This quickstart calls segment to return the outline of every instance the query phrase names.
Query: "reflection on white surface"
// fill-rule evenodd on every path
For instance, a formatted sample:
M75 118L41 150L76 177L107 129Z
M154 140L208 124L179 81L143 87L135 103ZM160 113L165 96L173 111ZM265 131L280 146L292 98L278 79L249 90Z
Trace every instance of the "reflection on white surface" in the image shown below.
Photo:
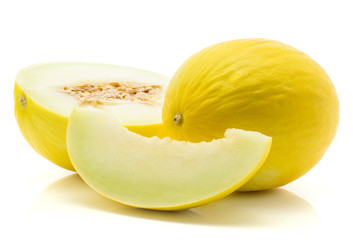
M74 174L63 178L53 183L43 190L34 200L30 207L30 211L34 211L37 214L41 212L48 214L59 214L76 212L81 214L90 211L94 211L102 213L108 213L155 220L185 223L222 226L255 227L270 227L274 228L293 227L312 227L320 223L320 218L318 214L312 206L307 201L288 191L280 188L266 191L242 193L238 192L232 194L222 199L209 204L196 208L182 211L168 212L138 209L126 206L105 198L89 188L77 174Z

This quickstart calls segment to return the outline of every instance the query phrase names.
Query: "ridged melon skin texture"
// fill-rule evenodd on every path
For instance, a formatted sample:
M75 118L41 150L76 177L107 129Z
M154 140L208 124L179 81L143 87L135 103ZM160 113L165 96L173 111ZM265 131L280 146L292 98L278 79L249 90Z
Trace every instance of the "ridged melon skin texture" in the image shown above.
M248 132L233 129L227 131L224 138L207 143L200 143L180 142L166 138L162 139L157 137L147 138L129 131L120 125L119 121L112 115L107 112L84 108L74 108L69 121L67 136L69 154L78 173L86 183L98 192L108 198L126 205L142 208L162 210L181 210L205 204L223 197L234 191L252 177L265 161L271 146L271 138L257 132Z
M68 117L63 116L42 107L27 96L25 92L16 84L14 93L15 99L15 116L20 129L24 137L31 146L41 155L57 165L66 169L74 171L74 168L69 158L66 143L66 132L68 120ZM25 104L21 105L20 98L25 99Z
M178 70L173 77L167 90L163 111L163 121L165 125L166 134L174 139L198 142L221 138L225 128L233 128L256 131L273 137L273 145L267 161L257 174L239 190L246 191L268 189L284 185L302 176L314 166L321 159L334 137L336 132L339 116L339 106L338 99L334 86L326 73L317 63L304 53L280 42L264 39L240 39L217 44L200 51L188 59ZM176 125L173 119L180 112L182 116L182 124Z
M69 116L59 114L41 105L41 103L34 101L19 85L16 80L14 89L15 115L16 119L22 134L27 141L34 149L38 153L55 164L68 170L75 171L75 170L70 160L67 149L66 136L67 127ZM155 136L163 136L162 122L160 119L160 123L147 124L143 125L143 119L140 119L141 124L126 124L126 127L132 131L148 137ZM46 68L47 66L56 65L85 65L94 67L95 65L102 66L106 64L78 63L70 63L60 62L58 63L44 63L31 66L24 69L18 74L18 78L26 80L26 73L34 69ZM111 66L124 69L125 67L111 65ZM145 70L135 69L137 71L143 71ZM46 86L37 86L40 88Z

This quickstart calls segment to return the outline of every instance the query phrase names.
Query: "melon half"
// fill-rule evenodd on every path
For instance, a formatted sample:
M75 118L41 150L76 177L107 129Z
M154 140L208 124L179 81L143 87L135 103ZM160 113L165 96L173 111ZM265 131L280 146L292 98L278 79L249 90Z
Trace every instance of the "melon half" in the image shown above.
M260 133L233 129L228 129L223 138L207 142L196 143L173 140L169 138L145 137L130 131L122 126L117 116L112 114L108 111L91 107L80 107L74 109L70 118L67 131L67 141L70 158L77 172L88 185L104 196L126 205L142 208L164 210L178 210L193 207L216 200L229 194L241 186L257 172L264 162L269 152L271 144L271 138Z
M66 141L66 132L69 115L75 106L92 105L110 112L118 118L120 123L131 130L146 136L159 135L161 127L161 110L164 99L164 93L170 80L162 75L138 69L105 64L81 63L63 63L50 63L33 65L20 71L17 76L15 86L15 115L21 131L25 138L37 152L57 165L70 170L74 170L68 155Z

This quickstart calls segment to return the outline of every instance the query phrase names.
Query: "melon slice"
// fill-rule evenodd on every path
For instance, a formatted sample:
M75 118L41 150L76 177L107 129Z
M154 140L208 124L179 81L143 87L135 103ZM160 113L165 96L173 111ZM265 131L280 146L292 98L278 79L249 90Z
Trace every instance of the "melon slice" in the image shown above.
M86 183L99 193L111 199L124 204L141 208L164 210L178 210L193 207L216 200L229 194L238 188L254 175L264 162L270 150L271 138L257 132L229 129L225 133L224 138L206 142L195 143L172 140L168 138L161 139L157 137L148 138L132 132L121 125L116 117L107 111L87 107L85 108L75 108L72 113L68 124L67 137L68 150L72 162L78 173Z
M17 76L15 86L15 115L22 133L31 146L40 154L63 168L74 170L67 152L66 139L66 131L68 119L73 107L81 105L92 105L98 108L103 108L117 116L122 124L131 130L147 136L158 135L161 127L161 110L164 99L164 92L167 87L169 79L163 75L133 68L104 64L82 63L63 63L50 63L33 65L20 71Z

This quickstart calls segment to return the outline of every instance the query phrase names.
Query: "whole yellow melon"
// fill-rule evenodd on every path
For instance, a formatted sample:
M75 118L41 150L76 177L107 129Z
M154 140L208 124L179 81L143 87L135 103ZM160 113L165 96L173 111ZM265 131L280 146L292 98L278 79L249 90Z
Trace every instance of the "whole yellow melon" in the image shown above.
M323 69L311 58L301 51L280 42L266 39L243 39L225 42L211 46L190 57L178 70L173 77L166 92L162 116L166 134L174 139L196 142L222 138L224 131L228 128L234 128L260 132L273 138L273 143L269 156L259 172L246 183L240 190L247 191L268 189L284 185L300 177L310 170L321 159L334 137L337 129L339 114L339 104L335 89L330 79Z

